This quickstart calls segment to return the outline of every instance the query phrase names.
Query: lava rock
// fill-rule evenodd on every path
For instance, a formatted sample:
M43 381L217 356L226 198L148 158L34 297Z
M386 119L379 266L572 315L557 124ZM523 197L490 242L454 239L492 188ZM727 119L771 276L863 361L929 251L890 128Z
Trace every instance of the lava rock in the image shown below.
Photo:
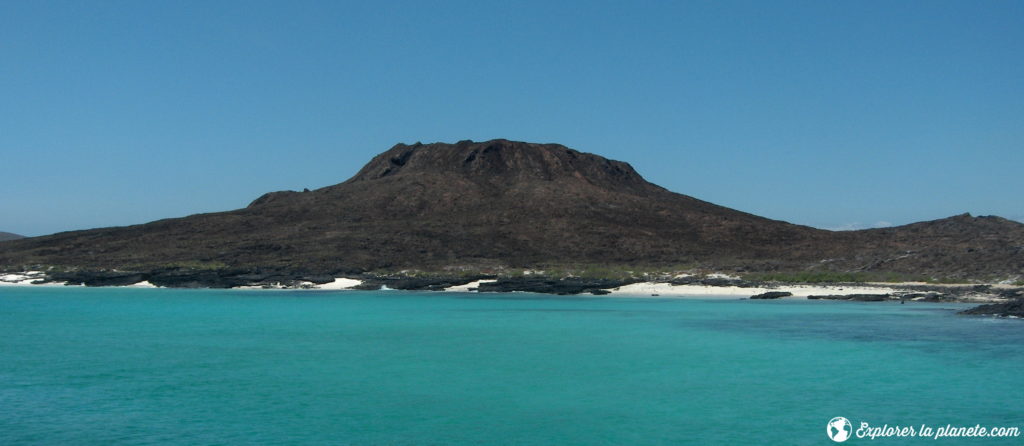
M821 299L830 300L847 300L852 301L875 302L879 302L889 300L891 298L890 294L852 294L848 295L814 295L808 296L808 299L815 300Z
M922 302L948 302L956 300L944 294L932 292L926 293L907 293L898 297L902 300L910 300Z
M982 315L1002 317L1024 318L1024 299L1016 299L1009 302L982 305L970 309L961 311L959 314L970 315Z
M716 278L705 278L693 276L674 278L667 283L674 285L689 285L712 286L720 286L718 287L732 286L744 288L749 288L759 286L760 284L756 282L740 279Z
M478 280L495 278L494 276L482 275L476 276L441 276L419 277L385 276L363 276L362 283L353 288L361 290L379 290L384 288L396 290L413 290L436 291L443 291L447 288L454 286L463 285Z
M778 299L778 298L791 296L794 295L790 292L771 291L773 292L768 292L751 296L750 299Z
M518 291L551 294L568 295L584 293L603 294L610 288L614 288L638 282L640 279L601 279L567 278L521 277L523 278L502 278L492 282L481 283L478 292L503 292Z
M123 286L135 284L146 280L147 274L136 272L104 271L72 271L70 272L58 272L49 274L46 281L51 282L65 282L69 285L83 285L92 287L101 286Z

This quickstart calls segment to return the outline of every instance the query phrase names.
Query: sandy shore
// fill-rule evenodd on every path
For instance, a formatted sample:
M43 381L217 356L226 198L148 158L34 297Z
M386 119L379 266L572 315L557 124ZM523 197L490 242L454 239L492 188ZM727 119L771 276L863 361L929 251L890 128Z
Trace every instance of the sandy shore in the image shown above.
M926 285L919 283L872 283L851 285L787 284L762 284L758 287L712 286L690 284L678 285L662 282L641 282L608 289L608 297L711 298L741 299L769 292L788 292L792 294L781 299L805 299L809 296L887 295L894 300L911 293L909 300L923 300L922 294L911 287ZM309 282L247 286L236 287L235 289L256 290L325 290L329 291L352 290L364 282L357 279L339 277L328 283L316 284ZM43 271L27 271L25 272L0 274L0 286L64 286L64 282L53 282L42 284L34 284L47 276ZM956 300L975 303L1004 302L1006 298L982 292L978 293L958 293ZM482 284L496 281L484 279L446 288L443 292L474 292ZM158 288L147 280L126 286L134 288ZM977 284L941 285L950 288L976 287Z
M259 290L351 290L363 282L357 279L341 278L335 278L333 282L321 284L317 284L305 281L300 282L296 285L289 286L284 284L278 283L267 285L259 285L235 287L232 289Z
M297 290L301 289L324 290L348 290L363 283L359 280L347 278L335 278L333 282L322 284L315 284L311 282L302 282L295 286L287 286L281 283L264 286L241 286L234 289L257 290L280 289L288 289ZM38 284L33 282L44 280L46 275L41 271L27 271L25 272L0 274L0 286L65 286L65 282L51 282ZM142 281L137 283L123 286L130 288L161 288L147 281Z
M495 280L478 280L462 285L454 286L445 288L444 292L475 292L475 288L477 288L483 283L492 283L497 281Z
M328 283L326 284L314 285L314 289L325 290L340 290L351 289L356 286L362 284L362 281L356 279L342 278L335 278L334 282Z
M8 273L0 274L0 286L64 286L65 282L53 282L42 284L35 284L32 282L43 280L45 277L45 273L41 271L25 271L27 272L15 273Z
M669 283L643 282L610 289L610 296L623 297L693 297L717 297L742 298L773 291L789 292L793 294L789 299L798 298L804 299L808 296L817 295L889 294L898 291L892 287L856 286L791 285L772 287L705 286L697 285L673 285Z
M747 298L751 296L772 291L783 291L793 293L788 299L804 299L812 295L827 295L832 296L862 294L890 294L900 290L889 286L836 286L792 285L773 287L704 286L698 285L673 285L669 283L655 282L642 282L609 289L608 297L669 297L676 298L699 297ZM494 280L480 280L462 285L445 288L445 292L473 292L481 283L494 282Z

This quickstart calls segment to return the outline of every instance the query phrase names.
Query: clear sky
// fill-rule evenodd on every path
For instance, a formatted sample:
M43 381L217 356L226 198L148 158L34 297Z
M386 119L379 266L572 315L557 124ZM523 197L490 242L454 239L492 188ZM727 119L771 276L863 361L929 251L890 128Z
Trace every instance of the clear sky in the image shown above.
M902 224L966 212L1024 218L1024 1L890 1L450 2L193 1L0 1L0 231L34 235L240 208L267 191L323 187L346 180L374 155L399 142L506 139L557 143L631 163L646 179L678 192L767 217L825 228Z

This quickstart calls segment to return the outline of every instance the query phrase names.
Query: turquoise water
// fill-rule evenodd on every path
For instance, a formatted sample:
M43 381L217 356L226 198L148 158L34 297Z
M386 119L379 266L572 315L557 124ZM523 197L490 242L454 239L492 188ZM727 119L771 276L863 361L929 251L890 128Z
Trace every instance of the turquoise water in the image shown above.
M836 416L874 424L1024 426L1021 379L1024 368L1024 321L954 316L959 305L783 301L568 298L524 294L488 295L387 292L233 291L199 290L45 288L0 287L0 444L148 445L252 444L426 445L435 444L584 445L704 444L833 444L824 433L827 421ZM873 440L885 444L1022 444L1019 437L929 440L891 438ZM845 444L869 443L856 437Z

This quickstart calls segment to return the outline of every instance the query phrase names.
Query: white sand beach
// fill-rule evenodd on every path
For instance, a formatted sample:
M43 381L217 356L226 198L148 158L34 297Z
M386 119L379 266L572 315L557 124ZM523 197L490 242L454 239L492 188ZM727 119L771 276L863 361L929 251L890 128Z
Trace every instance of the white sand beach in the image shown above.
M35 284L33 282L45 279L45 273L41 271L24 271L26 272L0 274L0 286L64 286L66 282L53 282L42 284Z
M747 287L725 286L673 285L669 283L642 282L611 289L608 296L621 297L712 297L741 298L773 291L789 292L793 294L790 298L804 298L813 295L887 294L898 291L891 287L824 285L783 285L776 287Z
M346 290L362 284L362 281L356 279L342 278L336 278L333 282L324 284L314 285L310 288L320 290Z
M796 284L773 284L754 287L688 285L675 285L663 282L640 282L609 289L608 297L663 298L707 298L744 299L756 295L775 291L793 293L781 299L805 299L809 296L840 296L862 294L888 294L896 297L912 293L919 294L908 300L927 300L920 292L910 287L927 284L919 283L869 283L854 285ZM338 277L331 282L323 284L315 284L311 282L301 282L291 285L280 284L240 286L233 289L250 290L319 290L330 291L353 290L364 282L357 279ZM33 283L45 279L46 275L44 271L27 271L0 274L0 286L65 286L65 282ZM1006 301L1003 297L980 291L959 294L957 300L964 302L985 303ZM446 288L443 292L476 292L482 284L496 282L492 279L484 279ZM161 288L148 281L143 281L127 286L133 288ZM944 287L974 287L978 284L952 284ZM723 274L715 274L709 278L736 279ZM1010 288L1010 285L992 285L993 288Z
M453 286L445 288L444 292L476 292L475 288L477 288L483 283L492 283L497 281L495 280L488 280L479 280L475 281L462 285Z

